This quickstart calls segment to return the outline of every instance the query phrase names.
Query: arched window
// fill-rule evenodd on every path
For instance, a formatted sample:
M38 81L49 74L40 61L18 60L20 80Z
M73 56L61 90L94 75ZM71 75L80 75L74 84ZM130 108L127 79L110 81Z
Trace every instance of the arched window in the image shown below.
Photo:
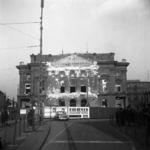
M70 105L71 107L75 107L76 105L76 100L75 99L71 99L70 101Z
M59 101L59 106L65 106L65 101L61 99Z
M86 99L82 99L81 102L81 107L85 107L87 104L87 100Z

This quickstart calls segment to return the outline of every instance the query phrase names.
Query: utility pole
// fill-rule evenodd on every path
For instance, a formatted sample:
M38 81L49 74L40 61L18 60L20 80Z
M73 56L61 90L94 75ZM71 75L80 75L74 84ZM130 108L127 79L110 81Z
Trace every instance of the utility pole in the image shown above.
M41 117L42 113L42 100L41 96L42 88L41 90L42 82L42 61L43 47L43 12L44 4L44 0L41 0L41 9L40 24L40 65L39 80L39 124L41 124L41 119L42 115Z

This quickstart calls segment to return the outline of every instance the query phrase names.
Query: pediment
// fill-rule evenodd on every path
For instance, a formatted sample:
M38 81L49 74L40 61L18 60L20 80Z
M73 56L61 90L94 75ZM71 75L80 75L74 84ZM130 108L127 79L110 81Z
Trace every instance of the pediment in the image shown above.
M77 66L81 66L84 67L89 66L93 64L92 60L86 59L75 54L73 54L68 56L67 56L56 61L52 62L52 66L59 67L66 67L75 66L73 67Z

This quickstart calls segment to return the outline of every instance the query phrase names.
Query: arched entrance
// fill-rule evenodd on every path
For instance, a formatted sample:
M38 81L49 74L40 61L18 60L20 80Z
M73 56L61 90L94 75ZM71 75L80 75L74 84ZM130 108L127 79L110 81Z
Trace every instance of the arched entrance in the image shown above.
M87 104L87 100L86 99L82 99L81 102L81 107L85 107Z
M76 105L76 100L75 99L71 99L70 101L70 105L71 107L75 107Z

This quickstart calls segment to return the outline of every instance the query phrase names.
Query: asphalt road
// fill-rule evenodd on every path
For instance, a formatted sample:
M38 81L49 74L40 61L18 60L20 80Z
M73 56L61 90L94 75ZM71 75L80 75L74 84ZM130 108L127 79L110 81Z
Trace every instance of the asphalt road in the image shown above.
M109 122L100 120L71 120L67 121L51 121L51 131L45 144L42 149L43 150L135 150L135 149L131 141L122 135L111 126L110 127Z

